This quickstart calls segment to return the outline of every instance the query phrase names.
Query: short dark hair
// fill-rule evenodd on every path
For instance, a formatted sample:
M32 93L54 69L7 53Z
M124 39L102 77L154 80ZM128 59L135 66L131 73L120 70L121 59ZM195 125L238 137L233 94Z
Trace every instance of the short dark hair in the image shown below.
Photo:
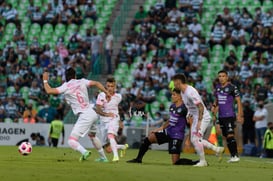
M70 68L66 69L65 73L66 81L70 81L71 79L75 79L76 72L75 71L71 66Z
M179 89L176 88L175 87L172 91L178 94L182 93L181 92Z
M112 83L116 83L116 81L114 77L108 77L106 81L107 82Z
M220 70L218 73L218 74L223 73L227 75L228 75L228 72L225 70Z
M187 80L185 75L183 74L177 74L173 76L172 79L173 80L179 80L183 83L186 83Z

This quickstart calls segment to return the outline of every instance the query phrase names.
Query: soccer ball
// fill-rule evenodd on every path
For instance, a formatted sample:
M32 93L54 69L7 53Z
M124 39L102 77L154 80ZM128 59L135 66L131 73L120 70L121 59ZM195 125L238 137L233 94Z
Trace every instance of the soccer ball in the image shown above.
M20 154L25 156L29 155L32 151L32 145L28 142L23 142L19 145L18 150Z

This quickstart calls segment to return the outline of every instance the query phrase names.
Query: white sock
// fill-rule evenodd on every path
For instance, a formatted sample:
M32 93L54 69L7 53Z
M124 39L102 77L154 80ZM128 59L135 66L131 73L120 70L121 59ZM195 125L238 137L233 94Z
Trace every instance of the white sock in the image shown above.
M82 154L84 154L87 150L77 141L73 139L69 139L68 142L69 146L73 149L80 152Z
M216 146L206 140L202 140L203 145L207 148L212 150L216 152L218 151Z
M97 150L100 156L100 158L107 159L107 157L106 156L103 148L102 148L98 150Z
M125 145L123 145L117 144L117 149L125 149L126 148Z
M102 147L101 141L95 136L96 137L92 137L90 138L94 147L98 150L100 150Z
M205 161L204 147L202 141L200 141L200 139L202 140L202 138L195 136L194 135L191 139L193 145L195 149L195 150L199 156L200 157L200 161Z
M91 140L93 145L97 150L101 158L107 159L106 158L106 156L102 147L102 145L99 139L97 138L99 137L94 136L96 137L92 137Z
M110 141L110 145L114 155L114 157L118 157L117 144L115 139L114 138L110 138L109 141Z

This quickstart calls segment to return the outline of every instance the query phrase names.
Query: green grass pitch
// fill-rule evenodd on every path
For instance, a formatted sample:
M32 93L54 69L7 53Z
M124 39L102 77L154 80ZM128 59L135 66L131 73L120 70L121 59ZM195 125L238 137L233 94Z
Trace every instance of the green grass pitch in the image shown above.
M92 154L89 160L81 163L78 161L80 154L68 148L63 148L33 147L33 152L28 156L22 156L19 154L16 146L0 146L0 180L3 181L75 181L83 181L87 180L94 181L146 181L150 180L157 181L214 181L268 181L273 180L273 159L265 159L250 157L241 157L241 162L231 164L226 162L228 159L228 155L225 155L222 162L218 162L217 156L211 155L206 155L209 167L197 168L190 166L177 166L171 165L170 155L165 151L161 151L149 150L144 157L142 164L130 164L125 161L135 157L138 151L135 149L128 149L125 157L120 159L119 163L98 163L93 160L98 157L96 150L92 149ZM197 155L191 154L182 154L181 157L197 159ZM110 161L113 154L107 154Z

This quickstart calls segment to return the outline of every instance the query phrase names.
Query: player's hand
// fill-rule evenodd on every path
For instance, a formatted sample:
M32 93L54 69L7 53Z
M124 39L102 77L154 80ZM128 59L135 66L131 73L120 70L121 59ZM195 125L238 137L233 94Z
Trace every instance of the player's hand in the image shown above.
M243 116L239 115L237 115L237 121L241 124L245 123L244 122L244 120Z
M117 116L113 113L107 113L107 117L110 117L113 118Z
M185 118L187 119L187 123L191 125L192 125L193 120L193 116L190 114Z
M47 82L49 78L49 74L46 70L43 74L43 80L47 80Z

